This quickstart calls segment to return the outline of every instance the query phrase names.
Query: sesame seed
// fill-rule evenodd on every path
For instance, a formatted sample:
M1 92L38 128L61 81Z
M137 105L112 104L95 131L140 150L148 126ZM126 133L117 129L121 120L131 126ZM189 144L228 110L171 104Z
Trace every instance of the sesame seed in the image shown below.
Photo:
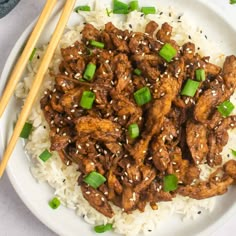
M90 193L90 191L86 191L86 194L89 195Z
M161 97L165 96L165 93L164 92L160 94Z

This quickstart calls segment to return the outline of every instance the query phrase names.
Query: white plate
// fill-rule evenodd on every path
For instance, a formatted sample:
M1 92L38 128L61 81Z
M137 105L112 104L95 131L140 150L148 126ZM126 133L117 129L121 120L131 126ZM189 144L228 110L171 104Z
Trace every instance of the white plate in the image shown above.
M58 210L53 211L49 208L47 203L54 191L46 184L38 184L32 176L29 170L29 161L24 152L22 143L20 140L16 146L8 165L7 172L13 186L22 200L33 213L37 217L46 225L55 232L60 235L74 236L75 235L83 235L90 236L95 235L91 226L86 223L80 218L76 216L74 212L61 206ZM167 5L175 6L185 14L193 24L201 26L207 33L208 37L220 43L224 42L224 46L222 46L222 51L227 54L236 54L235 44L234 40L236 35L234 23L236 18L226 14L220 8L220 0L208 1L204 2L203 0L199 1L178 0L161 0L157 1L151 0L148 3L143 0L141 5ZM229 192L222 197L217 197L217 207L209 214L202 214L197 220L183 222L177 217L172 217L161 224L159 229L155 232L150 233L149 235L166 235L174 235L176 236L201 234L202 235L208 235L214 231L234 213L236 212L235 197L236 199L236 188L231 188ZM13 97L4 115L0 120L0 148L1 156L9 138L12 132L13 124L19 110L19 105ZM33 24L26 29L14 47L5 65L0 82L0 93L1 95L9 74L13 65L33 26ZM48 26L38 44L43 44L47 42L55 24L58 18L62 3L58 4L53 16L49 22ZM70 18L69 25L79 23L79 19L74 12ZM77 4L81 5L87 1L81 1ZM111 232L104 235L116 235ZM103 0L104 4L110 2L109 0L105 1ZM224 18L223 14L228 16Z

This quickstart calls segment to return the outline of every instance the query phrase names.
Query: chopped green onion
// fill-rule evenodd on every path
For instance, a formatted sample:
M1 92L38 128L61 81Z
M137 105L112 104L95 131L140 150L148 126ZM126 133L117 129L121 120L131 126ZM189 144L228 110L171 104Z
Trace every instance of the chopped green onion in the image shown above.
M80 11L91 11L91 10L90 6L86 5L82 5L84 6L78 6L73 10L77 13Z
M104 43L93 40L90 40L90 45L98 48L104 48L105 44L104 46Z
M139 69L137 67L134 71L135 74L140 76L142 73L143 72Z
M178 185L178 180L177 176L173 174L169 174L169 175L164 176L163 190L166 192L173 191L177 189Z
M34 48L30 56L29 61L31 62L33 59L37 50L37 48Z
M236 157L236 150L231 149L231 151L234 157L235 155Z
M146 15L151 14L155 14L156 12L156 8L154 7L142 7L141 10L141 12L145 14Z
M195 80L188 79L183 88L181 92L181 95L192 97L194 97L195 94L199 86L200 82L194 81Z
M57 209L60 205L61 204L60 200L56 197L54 198L53 199L49 201L49 206L53 209Z
M89 81L93 79L96 69L96 65L92 63L89 63L86 68L84 73L83 77L85 80L89 80Z
M89 91L84 91L81 98L80 102L80 106L85 109L91 109L93 105L93 103L95 99L95 94L93 92Z
M139 106L141 106L151 101L151 93L148 87L144 87L138 90L134 93L134 98L136 102Z
M104 176L97 172L93 171L91 172L87 175L84 177L83 181L92 187L96 189L97 188L101 185L106 181L106 178Z
M113 13L116 14L128 14L129 12L129 8L128 4L125 3L118 0L114 0L113 3Z
M94 227L94 231L97 233L102 233L112 230L113 225L109 223L105 224L107 225L102 225L96 226Z
M106 12L108 17L110 17L110 14L114 11L107 9L109 8L106 8Z
M33 127L31 123L26 122L21 132L20 137L26 139L28 138L31 132Z
M230 4L236 4L236 0L230 0Z
M139 4L137 0L133 0L135 1L131 1L129 4L129 10L132 11L140 9L139 8Z
M196 80L199 81L205 81L206 77L205 74L205 70L203 69L197 69L195 72L196 76Z
M228 100L223 102L218 106L217 107L218 111L220 112L223 117L226 117L230 115L230 114L234 109L234 105Z
M163 58L168 62L169 62L176 56L177 52L176 50L171 44L167 43L160 49L159 54L162 58Z
M46 162L52 155L46 148L39 156L40 159L44 162Z
M134 123L132 125L131 123L128 127L128 131L130 138L134 139L138 137L139 135L139 128L138 124Z

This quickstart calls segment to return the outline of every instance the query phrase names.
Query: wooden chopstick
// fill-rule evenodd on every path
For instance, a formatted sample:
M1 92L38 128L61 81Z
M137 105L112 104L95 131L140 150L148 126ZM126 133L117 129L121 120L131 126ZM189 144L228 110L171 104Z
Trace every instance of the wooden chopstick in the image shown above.
M0 178L1 178L6 167L8 161L13 151L24 125L31 110L32 106L34 102L43 80L45 74L47 70L56 48L63 33L65 27L75 3L75 0L67 0L65 5L59 21L54 32L47 49L43 58L41 64L34 80L30 91L27 97L24 105L17 122L13 133L3 156L2 161L0 165Z
M1 98L0 103L0 117L1 117L13 93L17 83L22 75L26 65L29 60L30 56L33 51L36 44L46 24L48 19L52 12L57 2L57 0L48 0L45 4L44 8L31 34L25 47L14 68L12 72L6 87Z

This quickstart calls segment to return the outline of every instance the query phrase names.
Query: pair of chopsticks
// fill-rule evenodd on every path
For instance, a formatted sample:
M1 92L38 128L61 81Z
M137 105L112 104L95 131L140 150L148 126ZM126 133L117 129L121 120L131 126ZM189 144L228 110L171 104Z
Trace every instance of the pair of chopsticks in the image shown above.
M9 159L13 151L22 130L30 112L43 80L45 74L47 70L56 48L63 33L71 13L75 4L75 0L66 0L66 2L60 18L46 51L34 80L30 91L26 99L23 107L19 116L12 135L10 140L4 153L2 159L0 166L0 179L4 172L7 165ZM21 76L27 63L34 48L38 39L44 28L48 19L52 12L58 0L47 0L43 10L28 41L23 52L16 65L10 77L9 81L7 85L0 101L0 117L1 117L13 93L17 83Z

